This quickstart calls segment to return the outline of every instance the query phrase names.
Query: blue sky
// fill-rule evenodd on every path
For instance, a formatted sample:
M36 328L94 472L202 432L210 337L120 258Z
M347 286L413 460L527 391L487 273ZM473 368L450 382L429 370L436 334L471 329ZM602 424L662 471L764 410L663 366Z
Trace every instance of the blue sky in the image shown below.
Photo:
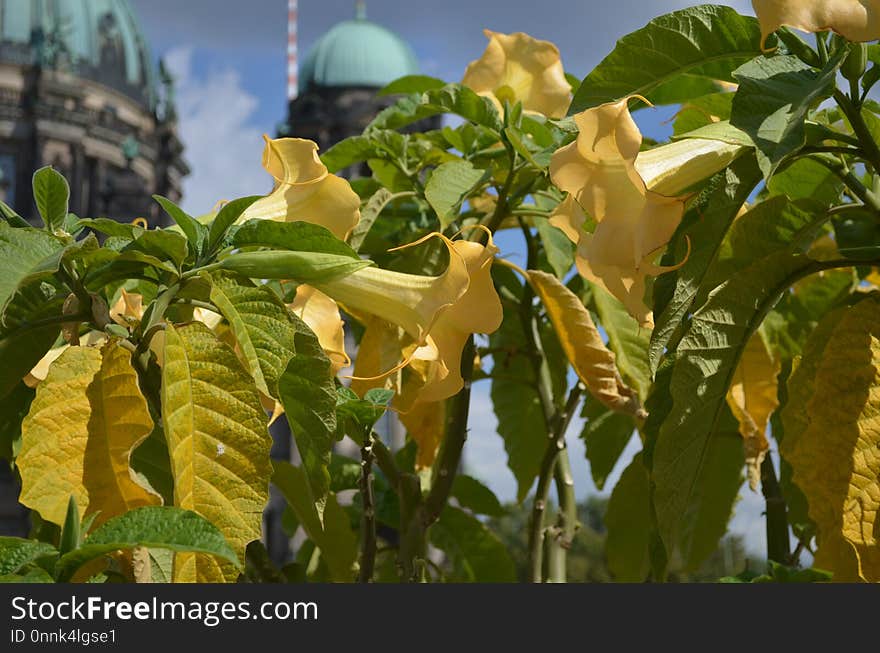
M177 77L181 134L193 172L185 185L184 207L194 213L207 212L217 200L268 192L269 180L260 166L263 133L273 134L286 112L286 0L215 1L211 0L131 0L156 55L164 57ZM523 31L558 44L566 70L582 78L613 48L616 39L662 13L694 4L685 0L617 0L608 3L589 0L542 0L539 4L498 0L448 0L433 3L372 0L366 4L369 18L399 33L414 49L423 72L450 81L459 80L467 63L481 54L486 44L483 27L504 32ZM468 471L489 484L503 499L513 499L516 491L514 479L506 467L506 454L497 434L486 382L475 388L466 464ZM354 0L299 0L300 58L331 25L354 16ZM744 488L731 529L744 535L750 549L760 555L765 549L761 497ZM579 497L595 492L581 441L577 437L581 424L573 423L568 438ZM670 110L640 111L638 117L643 132L655 139L667 136ZM634 437L606 488L610 488L639 446ZM499 242L516 261L517 244L514 239L502 238ZM726 2L743 13L752 13L748 0Z

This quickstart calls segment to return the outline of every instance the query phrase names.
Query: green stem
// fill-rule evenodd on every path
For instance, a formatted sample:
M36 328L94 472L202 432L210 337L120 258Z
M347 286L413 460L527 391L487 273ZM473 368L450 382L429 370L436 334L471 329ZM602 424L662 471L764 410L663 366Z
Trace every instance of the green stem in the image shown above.
M768 551L768 559L781 564L788 564L790 560L790 545L786 502L782 494L773 463L771 457L766 455L761 465L761 476L762 492L765 499L766 511L766 532Z
M854 132L860 141L860 145L875 172L880 173L880 148L877 144L859 109L843 92L838 89L834 94L834 98L847 118Z
M376 464L383 473L391 486L396 492L399 488L401 475L394 460L393 455L381 440L377 434L372 433L372 446Z
M567 449L563 448L559 452L556 460L554 476L559 500L559 509L556 523L552 531L553 536L548 543L548 566L547 581L553 583L564 583L567 579L567 553L571 546L578 528L577 507L573 478ZM564 436L560 441L565 445Z
M207 310L219 314L221 310L211 303L189 298L176 298L172 303L187 305Z
M361 466L360 489L363 511L361 526L361 548L359 576L358 581L362 583L368 583L372 581L374 571L377 547L376 532L375 502L372 479L372 467L374 458L371 432L366 433L361 451Z
M824 155L814 156L812 160L816 161L838 176L844 183L849 191L867 207L873 210L875 213L880 214L880 198L865 187L854 173L846 166L841 162L832 156Z

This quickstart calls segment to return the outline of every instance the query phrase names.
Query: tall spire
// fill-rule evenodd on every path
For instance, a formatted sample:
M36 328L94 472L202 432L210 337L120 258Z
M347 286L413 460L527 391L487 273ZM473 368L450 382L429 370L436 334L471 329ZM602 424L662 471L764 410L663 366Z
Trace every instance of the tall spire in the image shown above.
M364 0L357 0L355 4L355 16L357 20L366 20L367 16L366 3Z
M288 0L288 33L287 56L287 92L288 100L292 100L296 98L298 94L298 36L297 32L298 14L298 0Z

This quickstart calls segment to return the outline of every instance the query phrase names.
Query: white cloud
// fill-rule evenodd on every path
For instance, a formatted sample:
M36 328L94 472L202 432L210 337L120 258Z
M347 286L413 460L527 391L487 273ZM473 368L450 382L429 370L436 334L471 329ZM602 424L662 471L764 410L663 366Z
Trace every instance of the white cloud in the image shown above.
M193 48L186 47L170 50L164 58L176 81L179 133L185 147L184 155L193 171L184 181L183 209L196 215L208 212L218 200L269 192L271 181L260 166L262 146L261 131L249 123L259 104L258 98L250 94L242 87L240 75L231 67L211 71L203 76L196 75L193 66Z

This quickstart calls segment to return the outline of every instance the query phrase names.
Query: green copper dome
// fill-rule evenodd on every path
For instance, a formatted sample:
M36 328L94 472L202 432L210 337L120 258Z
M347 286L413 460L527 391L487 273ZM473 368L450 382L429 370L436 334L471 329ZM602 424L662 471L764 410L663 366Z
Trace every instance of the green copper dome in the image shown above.
M399 77L418 73L417 59L407 43L391 31L365 19L362 7L357 18L339 23L322 36L308 53L300 69L299 90L304 92L311 85L335 87L358 86L381 88Z
M107 85L151 106L155 100L155 74L149 48L127 0L0 0L0 60L24 64L40 62L47 67L65 70Z

